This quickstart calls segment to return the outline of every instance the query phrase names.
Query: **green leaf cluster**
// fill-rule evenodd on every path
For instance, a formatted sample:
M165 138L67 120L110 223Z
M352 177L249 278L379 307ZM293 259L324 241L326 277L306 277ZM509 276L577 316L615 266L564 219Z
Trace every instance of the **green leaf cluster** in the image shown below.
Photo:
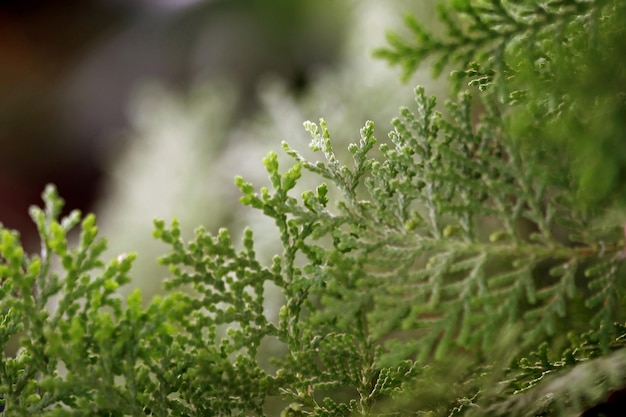
M394 33L388 34L389 46L376 51L376 55L402 68L405 79L427 60L434 59L433 70L437 76L448 66L455 66L450 78L457 91L462 88L464 82L481 90L491 89L500 102L515 105L507 110L510 125L517 137L525 137L526 146L543 148L547 166L559 160L567 165L564 169L570 174L577 189L578 204L595 209L613 204L624 206L624 153L614 151L624 147L626 65L623 41L626 12L623 2L607 0L514 1L510 0L460 0L440 4L439 16L445 27L444 33L430 33L412 16L407 17L406 22L411 35L409 39ZM551 174L560 174L563 170L550 170Z
M271 185L259 189L239 176L235 180L242 202L273 220L281 248L267 265L258 257L252 228L235 244L226 228L213 235L200 226L190 242L183 240L179 221L155 220L154 237L170 247L160 261L170 272L164 295L145 301L137 290L124 298L117 289L127 283L134 255L122 255L106 264L101 258L107 241L98 238L95 217L74 212L62 218L63 203L53 186L44 191L44 208L30 211L41 237L41 253L30 256L22 250L18 234L0 227L0 340L5 353L0 361L0 393L4 415L201 416L279 415L284 416L565 416L578 413L626 383L624 267L623 164L624 69L608 58L621 50L626 8L618 0L568 0L542 1L466 0L443 5L439 12L447 32L442 35L429 33L413 18L407 20L413 39L390 35L390 47L377 53L410 73L427 58L434 57L436 73L452 63L462 68L453 73L457 97L442 107L419 86L415 91L415 106L401 109L387 140L377 141L371 121L360 130L360 137L348 147L348 161L335 151L326 121L304 123L320 161L311 161L285 143L283 147L294 163L284 170L273 151L263 160ZM615 71L614 83L607 87L595 79L609 68ZM301 191L299 183L305 174L318 179L315 188ZM80 228L77 244L68 244L68 232Z

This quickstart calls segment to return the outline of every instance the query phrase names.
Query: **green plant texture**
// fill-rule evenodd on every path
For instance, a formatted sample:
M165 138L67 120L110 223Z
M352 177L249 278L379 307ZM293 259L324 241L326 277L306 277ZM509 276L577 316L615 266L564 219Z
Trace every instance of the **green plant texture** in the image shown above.
M291 167L281 167L273 151L263 160L271 185L260 189L240 176L235 179L243 204L273 219L282 248L267 264L256 255L253 229L234 240L226 228L213 235L200 226L191 242L183 239L178 221L155 220L154 236L170 248L158 262L170 268L163 295L144 301L138 289L126 297L117 289L129 283L135 254L121 255L107 263L101 259L107 241L99 237L94 216L74 212L62 217L63 202L52 185L43 192L44 208L30 209L41 236L41 253L29 256L22 250L18 233L0 227L0 341L5 352L0 362L0 394L3 416L428 416L575 416L626 385L625 271L626 177L626 55L623 44L626 7L620 0L563 0L545 1L459 0L440 6L445 32L430 33L414 17L407 18L409 37L393 34L377 55L403 67L405 77L429 61L438 75L451 66L455 98L442 106L421 87L415 88L415 105L401 109L386 140L377 140L372 122L366 122L347 154L334 151L331 129L324 120L304 123L319 161L311 161L284 142L283 149L293 160ZM305 175L315 179L317 186L300 192L300 178ZM281 294L277 313L267 297L270 290ZM68 244L68 232L80 228L77 244Z

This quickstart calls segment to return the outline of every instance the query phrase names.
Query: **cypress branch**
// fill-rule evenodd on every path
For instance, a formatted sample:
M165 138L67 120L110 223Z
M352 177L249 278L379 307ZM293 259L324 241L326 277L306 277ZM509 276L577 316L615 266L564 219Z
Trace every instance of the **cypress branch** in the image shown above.
M602 73L608 55L592 51L597 45L606 46L606 54L621 50L625 7L618 1L505 2L459 0L439 9L448 34L441 37L428 33L413 19L408 21L417 44L390 36L391 47L378 53L409 72L431 55L439 72L447 63L462 65L456 80L468 76L475 92L462 91L442 109L420 86L415 91L415 106L401 109L386 140L376 139L372 122L366 122L357 140L341 154L325 121L304 123L320 161L313 162L285 143L283 149L295 162L285 169L273 151L263 161L271 185L260 189L240 176L235 179L243 203L273 220L280 247L267 265L258 256L253 229L246 229L238 243L225 228L213 234L200 227L191 241L184 241L179 222L154 221L154 236L170 248L160 260L170 271L164 295L145 301L138 290L123 298L117 290L128 283L134 254L122 255L106 263L102 258L107 242L99 237L95 217L75 212L61 218L63 202L52 185L43 193L44 209L30 209L42 241L41 254L25 254L17 233L0 227L0 342L7 353L0 359L0 395L6 416L119 415L276 415L271 403L281 402L282 416L440 416L568 416L589 408L626 384L624 360L624 230L621 150L624 83L607 88L592 80L582 88L559 79L576 63L584 76ZM277 306L267 299L269 287L280 294ZM78 243L68 244L67 234L79 227ZM302 190L305 175L317 179L312 187ZM618 81L623 80L623 69L615 68ZM597 195L587 187L599 183Z

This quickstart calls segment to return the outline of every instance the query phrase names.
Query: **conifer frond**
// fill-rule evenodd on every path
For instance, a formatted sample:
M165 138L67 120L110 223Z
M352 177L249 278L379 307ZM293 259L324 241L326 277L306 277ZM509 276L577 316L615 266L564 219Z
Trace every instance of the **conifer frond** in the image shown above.
M350 169L339 166L328 145L324 148L328 164L306 162L292 150L288 150L302 166L331 180L345 192L346 201L341 203L339 216L328 216L329 225L324 230L331 230L336 253L327 257L326 273L340 284L341 313L366 308L373 340L383 340L395 332L413 332L415 339L405 345L401 354L391 352L382 359L411 357L414 352L422 359L432 356L441 357L454 347L487 346L496 343L500 330L523 320L526 343L530 346L553 332L581 289L575 284L581 268L591 280L590 289L606 288L588 301L588 306L597 312L597 327L608 334L617 311L618 284L606 281L623 265L619 251L597 260L597 243L585 240L582 247L574 247L556 235L558 223L579 224L585 220L561 208L557 202L568 198L568 189L555 189L545 176L537 175L532 161L520 152L515 141L509 138L498 114L489 113L474 127L468 94L449 106L450 120L445 120L435 109L435 101L417 89L417 111L401 110L402 118L395 120L389 144L381 144L383 159L355 166L372 166L364 181L365 189L358 192L355 183L345 180ZM338 304L336 299L327 302L329 309ZM328 140L327 128L322 124L323 137ZM320 140L315 129L311 129L316 143Z
M515 70L515 66L511 64L510 57L518 55L523 48L532 56L539 57L545 52L543 43L548 39L552 42L566 41L572 30L581 33L580 25L586 26L591 33L600 10L608 3L603 0L542 1L474 0L460 0L447 3L442 3L438 9L440 21L444 24L445 34L437 34L427 30L414 16L407 16L406 23L413 39L407 39L395 33L389 33L387 39L390 46L376 50L376 56L383 58L393 65L401 66L405 80L428 58L434 57L433 72L438 76L448 64L455 64L462 74L478 80L488 81L492 76L505 77ZM478 72L478 65L486 70Z
M136 345L141 336L139 299L135 296L128 297L128 307L123 307L117 288L129 282L128 272L135 257L133 254L122 255L105 265L100 258L106 247L106 241L98 238L94 215L88 215L82 221L79 211L74 211L64 218L60 218L63 202L53 186L48 186L43 195L45 209L31 208L31 216L39 229L42 245L40 255L28 256L21 247L18 234L0 227L0 276L2 280L0 303L0 338L3 350L19 341L17 354L11 355L4 354L0 362L0 393L7 415L58 415L64 407L76 406L94 412L98 409L106 410L109 403L115 402L114 409L130 414L141 413L134 390L116 378L125 379L130 385L140 364L134 361L139 356ZM74 249L68 245L66 234L80 223L81 231L78 244ZM56 307L49 310L49 305L54 303Z
M312 162L284 142L284 149L296 162L284 171L273 151L263 160L271 185L259 189L239 176L234 181L242 193L240 201L273 219L281 247L267 266L257 257L253 231L246 228L238 245L225 228L214 235L199 227L193 240L185 242L178 222L155 221L154 236L171 247L161 261L172 274L165 284L167 294L144 303L138 290L123 298L115 291L127 282L134 255L123 255L105 264L101 259L107 242L98 238L95 217L74 212L61 219L63 202L52 186L44 192L45 208L30 210L43 242L40 255L27 256L19 241L19 235L0 226L0 342L5 353L0 359L0 410L5 416L132 415L222 416L267 415L269 402L283 400L281 416L573 416L626 384L624 267L626 252L621 176L624 158L619 146L624 139L624 71L608 57L623 48L625 5L612 0L562 0L548 1L460 0L440 9L449 34L439 39L409 20L419 46L391 37L392 48L380 53L410 71L426 57L439 54L437 70L448 62L471 64L463 70L481 90L480 112L469 92L462 93L440 113L436 100L417 87L415 108L402 108L387 141L377 141L371 121L364 124L358 141L347 146L352 160L344 163L325 121L304 124L322 161ZM566 82L585 80L595 64L616 70L616 85L598 86L597 81L567 87ZM584 182L601 185L592 204L581 203ZM303 174L316 177L316 186L295 196ZM78 244L68 244L67 234L80 223ZM279 292L278 306L267 303L267 291ZM574 62L581 74L563 78ZM593 160L589 169L583 169L583 156ZM610 200L614 214L599 205ZM537 56L525 69L523 57ZM272 354L262 351L268 342L274 346ZM582 65L588 57L599 57L599 61ZM594 51L592 45L607 45L606 50Z
M604 0L575 0L519 2L500 0L461 0L440 6L440 19L447 31L442 35L429 32L413 17L407 17L407 25L414 39L408 39L393 33L388 36L389 46L378 50L376 55L395 65L401 65L405 79L430 57L434 58L433 69L437 75L449 63L455 65L451 78L455 92L462 89L464 80L483 91L490 89L500 102L515 105L523 103L525 107L516 109L506 114L521 136L532 132L526 142L529 147L544 147L547 154L571 154L555 162L565 165L579 188L577 198L580 203L597 207L623 200L624 158L609 150L622 147L624 103L623 99L625 74L623 42L626 11L623 2ZM547 158L544 166L551 166L557 158ZM601 185L594 182L597 177L605 178ZM611 126L610 131L600 126Z
M572 416L577 415L594 404L600 403L613 390L621 389L626 382L626 351L623 347L619 350L608 355L585 361L561 372L556 372L555 368L550 368L549 363L537 364L537 368L543 369L535 388L512 396L505 400L490 406L483 410L468 414L468 416L492 416L531 417L539 415L555 415Z
M214 237L201 228L197 229L195 240L185 245L180 237L180 227L176 221L167 229L162 221L156 221L155 236L172 246L172 253L162 258L161 263L170 267L173 277L166 282L166 287L174 291L164 299L156 302L167 313L166 324L173 329L177 329L175 338L169 334L157 333L147 341L154 351L148 366L157 379L162 390L179 395L179 405L187 413L216 413L222 415L253 412L262 415L265 397L274 389L274 380L256 361L258 347L264 337L281 336L278 327L269 321L264 312L265 283L281 280L276 272L261 266L255 257L252 232L248 230L244 233L243 250L238 253L234 248L228 232L223 229ZM163 366L166 357L171 357L176 364L175 372ZM158 405L159 397L151 399Z

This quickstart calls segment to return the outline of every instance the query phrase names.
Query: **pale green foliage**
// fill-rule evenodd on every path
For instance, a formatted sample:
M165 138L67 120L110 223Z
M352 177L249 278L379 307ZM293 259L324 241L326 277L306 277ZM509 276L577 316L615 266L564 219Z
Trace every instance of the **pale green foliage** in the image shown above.
M551 130L538 130L525 119L526 110L546 98L529 82L522 94L515 84L529 75L521 70L510 78L516 91L508 91L507 69L482 58L481 36L500 34L505 46L520 33L532 33L548 51L554 25L572 29L571 22L594 12L609 21L624 9L612 1L506 2L458 1L443 17L450 21L452 9L467 14L474 20L467 33L450 29L452 42L436 42L413 22L412 27L425 51L417 53L395 39L396 59L421 59L431 53L447 53L453 62L471 65L464 75L482 74L480 101L463 92L442 112L422 88L415 89L416 106L401 109L387 141L376 141L373 123L367 121L357 142L348 146L349 161L336 151L327 122L304 123L320 161L314 162L286 144L283 149L295 162L285 170L273 151L263 160L271 186L260 188L237 176L242 202L273 220L282 247L267 266L257 258L253 231L245 229L241 244L234 243L226 228L214 235L199 227L193 240L184 242L179 221L155 221L155 237L170 246L170 253L160 259L172 275L165 283L166 294L143 305L138 290L123 300L115 290L126 282L134 255L122 256L106 265L99 259L105 248L91 215L83 219L77 248L68 247L66 234L81 221L78 212L59 220L62 204L53 187L44 192L45 210L31 211L42 238L41 255L26 256L16 233L0 229L0 338L4 348L16 340L21 348L13 355L5 354L0 365L0 393L7 415L206 416L275 415L277 399L283 402L281 416L572 416L626 384L624 293L624 221L619 211L608 221L604 209L579 203L577 181L571 181L573 151L554 156L528 138L537 132L549 139ZM569 121L577 99L555 92L568 105L544 118L558 127L561 116ZM277 318L268 313L265 296L271 289L283 297ZM301 193L294 192L304 174L316 177L318 185ZM581 118L584 134L572 141L579 144L598 125ZM610 114L614 100L599 100ZM267 359L266 344L275 345L269 363ZM469 51L479 63L469 64ZM520 20L507 14L516 9Z
M452 77L457 91L469 77L469 85L493 92L501 102L515 105L507 111L517 136L524 137L528 146L541 147L550 157L566 155L560 162L567 164L578 188L578 198L583 205L594 207L615 203L623 204L626 191L624 184L626 160L623 153L614 151L624 147L626 103L624 98L626 81L626 55L624 45L626 10L623 2L611 0L557 0L553 1L471 0L456 0L439 7L440 18L447 26L444 34L429 33L414 17L407 17L407 23L413 39L408 40L396 34L388 35L390 47L377 50L377 55L396 65L402 66L405 79L429 58L434 58L433 71L438 75L449 64L455 65ZM545 161L549 167L553 161Z
M116 407L134 413L142 408L134 407L135 390L122 387L114 381L117 375L132 380L135 376L134 346L142 336L134 322L143 314L139 304L130 299L125 309L115 289L129 281L127 274L135 255L121 256L106 265L99 259L106 246L105 240L96 239L97 229L93 215L86 216L82 222L78 246L72 249L68 248L66 233L80 222L80 213L74 211L69 216L58 220L63 204L53 187L48 187L43 196L46 203L45 211L33 207L31 214L38 228L42 243L41 255L30 257L23 252L16 233L2 229L0 249L2 288L1 304L2 324L0 330L3 349L11 339L20 341L20 348L14 357L4 356L0 369L1 389L7 415L44 415L44 411L61 402L79 410L95 412L107 401L115 399ZM50 310L46 307L53 301L56 305ZM61 266L60 270L53 265L58 262ZM48 415L59 415L52 410Z

